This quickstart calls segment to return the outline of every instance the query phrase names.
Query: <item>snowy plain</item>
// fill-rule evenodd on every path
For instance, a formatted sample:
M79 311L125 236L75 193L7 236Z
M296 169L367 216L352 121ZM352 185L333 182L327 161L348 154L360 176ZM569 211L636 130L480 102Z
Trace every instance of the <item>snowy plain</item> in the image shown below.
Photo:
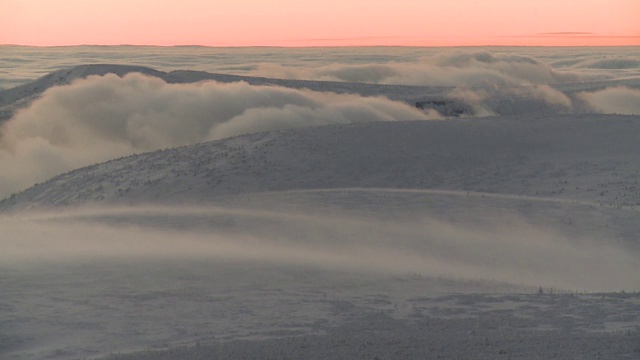
M466 358L481 359L640 359L640 184L640 65L638 48L480 49L234 49L126 47L47 49L3 47L0 105L0 195L0 359L252 359L256 358L405 359ZM126 65L83 65L108 62Z

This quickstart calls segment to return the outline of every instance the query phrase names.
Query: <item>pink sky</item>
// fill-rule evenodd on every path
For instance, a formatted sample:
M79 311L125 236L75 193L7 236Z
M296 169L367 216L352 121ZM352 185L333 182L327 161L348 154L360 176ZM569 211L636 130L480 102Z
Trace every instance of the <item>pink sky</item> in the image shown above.
M382 1L378 0L176 0L0 0L0 44L42 45L40 46L91 44L246 46L309 46L382 45L445 46L485 45L640 45L640 0L449 0L445 1L411 0Z

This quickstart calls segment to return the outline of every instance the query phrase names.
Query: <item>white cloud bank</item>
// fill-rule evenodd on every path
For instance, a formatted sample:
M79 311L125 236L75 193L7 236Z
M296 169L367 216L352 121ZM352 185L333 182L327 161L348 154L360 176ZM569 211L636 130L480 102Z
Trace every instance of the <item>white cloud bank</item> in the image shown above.
M448 99L465 105L471 110L470 116L487 116L499 114L512 114L526 112L555 112L564 113L592 111L607 113L637 114L637 111L627 111L631 99L620 92L611 91L606 98L602 93L595 96L579 96L577 104L572 94L564 93L556 88L563 85L585 83L635 75L638 61L632 57L598 58L564 60L556 67L530 56L494 53L486 51L447 51L426 56L418 61L404 62L391 61L383 63L331 64L314 67L286 67L276 64L260 64L253 70L253 75L289 79L300 79L379 84L408 85L453 88L442 90ZM621 73L610 73L609 69L625 71Z
M640 89L635 89L627 87L614 87L594 92L585 92L578 94L578 98L587 103L588 107L598 113L611 114L640 115Z
M0 128L0 197L25 188L35 183L71 169L135 153L190 144L248 133L329 124L374 121L423 120L440 118L437 113L421 111L408 105L386 99L316 92L275 87L253 86L243 83L224 84L213 82L190 84L168 84L162 80L137 74L129 74L121 78L115 75L95 76L75 82L68 86L51 88L28 108L19 112Z
M553 68L549 65L532 57L512 54L493 54L487 51L468 52L460 51L451 51L432 55L415 62L396 62L361 64L333 64L310 68L285 67L275 64L261 64L253 71L256 75L279 78L356 82L378 84L467 87L483 87L545 85L599 79L603 76L589 75L574 70L564 71Z
M561 113L569 113L574 111L574 105L572 100L562 92L547 85L533 85L535 86L505 88L485 89L461 88L456 88L447 94L447 98L454 101L463 103L473 110L471 116L492 116L500 114L514 114L530 112L542 112L547 111Z

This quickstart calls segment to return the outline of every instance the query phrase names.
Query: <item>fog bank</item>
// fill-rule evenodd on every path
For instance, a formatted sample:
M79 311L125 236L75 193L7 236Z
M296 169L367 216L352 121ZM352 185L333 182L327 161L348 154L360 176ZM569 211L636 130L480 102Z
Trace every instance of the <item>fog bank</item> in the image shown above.
M3 229L1 266L24 266L50 262L77 263L96 259L137 261L141 259L210 260L220 259L244 262L258 262L391 274L417 273L422 275L503 281L519 285L554 287L574 290L611 291L640 288L638 256L614 242L608 243L587 238L566 238L553 230L535 227L518 218L487 218L484 225L455 224L430 217L392 221L345 216L327 216L217 208L140 208L99 210L0 218ZM197 227L192 222L214 223L221 218L229 219L230 226ZM181 230L181 224L191 224L187 230ZM167 218L174 224L167 229ZM136 225L138 221L145 222L145 226Z
M0 197L25 188L35 183L75 168L131 154L185 145L250 133L331 124L377 121L440 119L438 112L425 112L405 104L387 99L289 89L278 87L252 86L245 83L223 84L209 81L195 84L168 84L160 79L133 73L120 78L116 74L79 80L70 85L51 88L29 107L20 111L0 128Z
M578 94L578 98L586 102L589 108L596 113L611 114L640 115L640 89L635 89L627 87L614 87L592 92L583 92Z

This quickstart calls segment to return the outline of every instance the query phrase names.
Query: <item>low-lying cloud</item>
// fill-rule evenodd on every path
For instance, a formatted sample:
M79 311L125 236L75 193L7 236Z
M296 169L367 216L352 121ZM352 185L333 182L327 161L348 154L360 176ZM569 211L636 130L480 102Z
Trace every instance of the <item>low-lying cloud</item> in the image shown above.
M364 64L334 64L311 68L297 68L285 67L275 64L262 64L253 72L262 76L291 79L300 79L405 85L461 87L487 87L547 85L598 79L603 77L566 70L554 69L549 65L532 57L509 54L495 54L485 51L472 52L453 51L435 54L416 62L395 62Z
M609 55L607 56L601 56L579 60L578 60L571 66L575 68L597 69L612 70L612 69L619 70L634 70L640 69L640 59L634 56L613 56Z
M197 70L219 73L316 80L322 77L337 79L350 79L363 82L382 83L393 81L404 84L403 79L409 84L451 84L453 80L447 80L444 75L448 72L454 73L464 68L502 71L505 76L523 80L528 79L533 83L546 83L557 80L556 74L560 76L562 81L587 81L591 79L608 79L640 75L637 47L617 48L614 52L609 48L546 48L542 47L453 49L431 48L317 48L261 49L191 47L161 48L135 47L125 46L108 48L76 47L48 49L13 47L9 50L16 61L8 62L0 70L0 88L7 88L28 82L46 74L52 69L68 68L83 63L111 63L148 66L164 71L181 70ZM415 78L411 76L410 67L418 68L425 75ZM458 82L454 86L466 86L470 83L459 82L465 77L456 76ZM452 59L448 67L446 59ZM530 69L520 74L524 68ZM401 70L406 65L407 71Z
M532 113L536 112L539 113L549 112L556 113L569 113L574 111L574 103L569 97L560 91L547 85L533 85L535 86L490 89L456 88L447 94L447 98L456 102L464 104L472 110L470 115L475 116L487 116Z
M376 121L423 120L441 118L436 112L421 111L406 104L382 98L364 97L356 95L341 95L278 87L254 86L244 83L223 84L214 82L205 82L193 84L168 84L160 79L133 73L121 78L115 75L87 78L66 86L52 88L28 108L19 112L0 128L0 166L3 170L0 176L0 197L71 169L135 153L190 144L256 132L330 124Z
M32 214L27 218L1 218L4 235L1 240L0 266L37 264L51 262L84 262L96 259L136 260L141 259L219 259L250 262L267 262L281 265L302 266L391 274L417 273L429 276L493 280L520 285L554 287L575 290L609 291L640 287L638 255L613 242L605 243L584 237L578 239L568 238L551 229L541 229L516 218L492 218L485 213L484 224L452 223L431 218L393 221L346 216L329 216L269 211L245 211L241 209L207 208L141 208L137 209L102 209L38 216ZM225 228L214 225L219 218L232 219ZM205 228L194 226L194 222L204 224ZM168 218L174 223L166 229Z
M586 103L590 110L598 113L611 114L640 115L640 89L635 89L627 87L614 87L592 92L583 92L578 94L578 98Z
M621 92L609 92L606 97L602 94L579 96L576 103L573 93L561 91L563 85L576 86L581 83L637 76L638 60L631 57L591 57L558 61L556 67L530 56L494 53L486 51L448 51L430 55L418 61L350 64L332 64L310 68L285 67L275 64L259 64L253 73L257 75L278 78L368 83L375 84L408 85L453 88L441 90L446 98L462 104L471 111L464 115L483 116L536 112L566 113L592 111L607 113L636 114L635 110L629 111L629 97Z

